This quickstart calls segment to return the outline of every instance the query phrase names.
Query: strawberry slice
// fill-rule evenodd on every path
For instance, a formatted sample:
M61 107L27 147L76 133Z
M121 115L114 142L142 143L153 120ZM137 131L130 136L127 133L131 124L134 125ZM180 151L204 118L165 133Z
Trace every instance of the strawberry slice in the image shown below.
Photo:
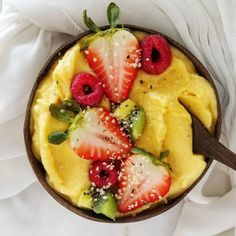
M119 124L115 117L114 117L107 111L105 111L101 108L94 108L86 111L82 116L80 115L75 121L76 124L72 124L71 129L70 140L70 144L74 150L76 154L82 158L86 159L97 160L118 159L124 157L124 155L130 151L132 145L130 140L124 130Z
M163 166L159 164L161 163L159 160L152 156L143 155L139 154L133 154L126 159L123 163L121 170L119 184L118 197L118 209L121 213L125 213L134 210L143 206L157 201L167 194L170 188L171 180L168 170Z
M138 41L134 35L126 30L120 29L112 33L108 33L98 37L90 44L88 48L85 52L88 63L90 67L101 80L106 94L109 99L114 102L121 102L127 98L131 89L133 81L136 77L137 72L139 67L141 67L140 58L141 55L140 48Z

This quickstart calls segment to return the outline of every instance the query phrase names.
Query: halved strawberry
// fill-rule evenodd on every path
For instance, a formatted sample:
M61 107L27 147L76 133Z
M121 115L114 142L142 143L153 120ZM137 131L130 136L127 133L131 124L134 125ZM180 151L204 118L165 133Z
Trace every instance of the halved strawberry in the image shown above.
M98 36L89 46L86 52L86 57L89 65L96 74L101 80L103 84L106 95L114 102L121 102L127 98L131 89L134 80L139 67L141 67L140 58L140 47L137 39L133 34L126 30L121 29L116 31L113 33L107 33L102 36Z
M119 184L118 197L118 209L121 213L125 213L134 210L143 206L157 201L167 194L170 188L171 180L168 170L162 165L160 165L160 161L155 162L155 157L139 154L133 154L126 159L123 163L121 170Z
M81 50L87 49L85 52L89 65L100 79L103 83L104 89L107 96L112 102L121 102L127 98L131 89L134 78L135 79L138 68L141 67L140 59L141 55L139 43L136 37L129 31L123 28L116 28L120 13L119 7L114 3L110 3L107 9L107 16L110 27L103 31L95 24L91 18L87 16L87 11L85 10L83 14L83 19L85 24L88 28L97 33L87 38L81 43Z
M105 111L101 108L92 108L94 109L87 110L84 114L79 116L71 127L70 142L70 144L74 150L77 155L84 159L99 160L115 159L122 158L124 154L129 153L132 145L130 140L124 130L119 124L115 117L114 117L107 111Z

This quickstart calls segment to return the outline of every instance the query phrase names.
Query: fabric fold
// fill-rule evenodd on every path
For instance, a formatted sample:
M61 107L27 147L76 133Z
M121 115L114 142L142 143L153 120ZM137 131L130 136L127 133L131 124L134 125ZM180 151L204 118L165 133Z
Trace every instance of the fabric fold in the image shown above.
M1 161L0 162L0 181L1 179L0 186L0 200L3 199L13 196L17 194L23 190L36 181L36 177L25 155L21 156L19 156L12 159Z
M236 193L236 189L234 189L229 192L220 198L209 204L204 204L204 205L187 202L185 203L179 222L175 231L173 235L176 236L188 236L199 235L204 236L215 235L220 233L228 229L235 227L236 222L236 218L231 216L235 216L236 208L235 199ZM225 209L227 209L227 214L225 210Z

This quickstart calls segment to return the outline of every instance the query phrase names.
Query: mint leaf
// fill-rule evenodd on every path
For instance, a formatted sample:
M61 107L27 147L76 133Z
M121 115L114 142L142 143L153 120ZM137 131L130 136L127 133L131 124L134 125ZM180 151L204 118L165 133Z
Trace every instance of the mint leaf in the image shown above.
M51 103L53 104L50 104L49 109L50 112L52 117L60 121L70 123L72 122L75 116L74 112L71 111L66 109L64 106L55 104Z
M61 131L55 131L48 135L48 142L53 144L57 144L57 145L63 142L67 139L67 134L65 132Z
M70 110L77 113L81 112L81 108L77 101L76 101L73 99L70 99L63 101L62 106L66 108L68 110Z
M100 30L96 24L95 24L91 18L87 16L87 10L84 10L83 13L83 21L86 26L91 30L95 32L99 32Z
M117 24L119 17L120 13L120 9L119 8L115 3L111 2L108 6L107 11L107 18L110 25L110 28L115 28Z

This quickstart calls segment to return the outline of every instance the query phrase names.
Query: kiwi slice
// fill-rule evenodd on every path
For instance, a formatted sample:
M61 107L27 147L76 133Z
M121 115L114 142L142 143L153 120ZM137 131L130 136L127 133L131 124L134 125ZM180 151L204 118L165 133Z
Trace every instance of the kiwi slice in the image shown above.
M93 207L93 198L91 192L89 190L82 192L82 194L80 196L78 203L78 207L85 209L92 209Z
M78 204L78 207L89 210L93 210L94 212L98 214L102 214L109 218L113 220L115 220L115 216L117 215L117 204L116 200L114 196L111 192L107 191L105 191L105 193L101 195L95 190L92 190L88 189L84 191L83 191L79 198Z
M113 220L115 220L115 216L117 215L117 203L115 199L115 198L111 192L107 191L106 193L98 198L97 201L94 201L93 208L94 212L98 214L102 214Z
M137 104L130 99L128 99L123 102L115 109L114 114L116 117L122 120L122 119L126 119L129 116L133 109L136 105Z
M141 136L143 128L144 128L146 118L144 109L136 104L135 102L130 99L128 99L126 100L118 106L114 112L114 114L117 118L121 120L124 127L129 133L131 136L133 140L135 140Z
M145 113L143 108L138 106L135 106L128 118L130 124L132 139L135 140L141 136L145 123L146 118Z

